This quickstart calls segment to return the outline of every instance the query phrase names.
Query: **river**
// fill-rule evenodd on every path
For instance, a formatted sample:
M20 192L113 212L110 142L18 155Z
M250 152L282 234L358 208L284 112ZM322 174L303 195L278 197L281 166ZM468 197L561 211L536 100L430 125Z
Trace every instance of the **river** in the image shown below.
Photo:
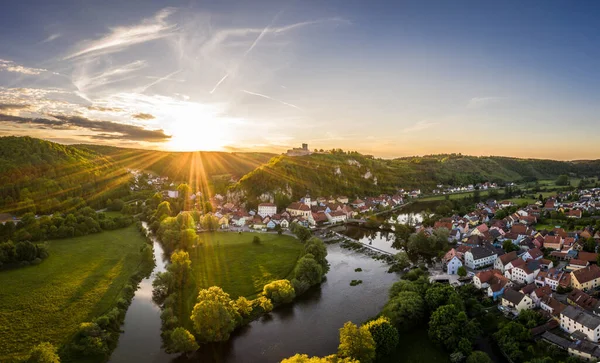
M204 347L194 358L177 360L183 362L278 362L282 359L298 353L323 356L336 353L339 342L339 330L345 322L350 321L359 324L379 313L388 299L388 291L390 286L399 279L398 275L387 273L388 266L363 254L344 249L337 245L328 245L328 260L331 266L324 283L312 289L289 305L281 307L236 332L228 342L218 345ZM348 284L354 279L363 280L362 284L353 287ZM355 272L355 268L361 268L363 272Z
M324 282L319 286L313 288L290 304L279 308L235 332L228 342L205 346L191 358L166 354L161 347L160 329L161 325L159 308L152 300L152 282L157 273L165 270L167 261L164 257L161 245L153 238L156 266L150 277L142 281L127 312L119 343L110 360L111 363L144 362L278 362L282 359L298 353L323 356L335 353L339 342L339 328L349 320L359 324L379 313L387 300L389 287L399 279L398 275L387 273L388 266L363 254L341 248L339 245L328 245L328 260L331 266ZM353 287L348 284L354 279L363 280L362 284ZM361 268L363 272L356 272L355 268Z
M169 362L173 356L168 354L161 348L162 340L160 335L161 331L160 307L155 304L152 298L152 284L157 273L165 271L168 260L165 258L162 246L152 235L153 251L156 264L154 269L149 277L142 280L128 309L125 318L124 324L122 328L123 332L119 338L118 346L112 354L109 362L114 363L145 362ZM144 228L148 228L145 222L143 222Z

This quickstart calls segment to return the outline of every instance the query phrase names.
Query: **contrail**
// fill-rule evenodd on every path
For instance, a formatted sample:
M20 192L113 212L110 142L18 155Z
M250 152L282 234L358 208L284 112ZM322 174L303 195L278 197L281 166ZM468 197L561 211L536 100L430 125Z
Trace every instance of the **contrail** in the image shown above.
M276 20L283 12L282 10L274 16L270 23L264 28L251 45L244 53L240 59L237 65L234 69L233 72L229 71L227 73L214 87L210 92L210 94L213 94L223 81L229 77L230 73L236 72L241 65L246 56L247 56L260 41L266 33L270 32L270 28Z
M223 82L228 78L229 74L228 72L223 78L222 76L222 78L214 87L210 92L210 94L213 94L222 82Z
M274 101L282 104L302 111L303 110L299 107L293 104L282 101L263 94L253 92L245 90L242 90L242 92L252 95L260 97Z
M167 80L171 77L181 72L181 70L177 70L177 71L171 73L163 77L159 78L145 86L142 87L140 92L138 93L142 93L144 92L151 87L163 81Z

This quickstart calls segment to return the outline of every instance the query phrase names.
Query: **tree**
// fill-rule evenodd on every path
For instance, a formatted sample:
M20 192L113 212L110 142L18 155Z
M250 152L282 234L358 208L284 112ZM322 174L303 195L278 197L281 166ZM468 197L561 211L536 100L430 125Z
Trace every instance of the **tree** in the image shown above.
M396 263L400 269L404 269L410 266L411 264L409 257L407 253L403 251L399 252L395 255L395 257Z
M181 292L186 285L187 287L191 280L192 272L191 265L191 261L188 252L177 250L171 256L171 262L166 269L172 274L172 280L176 286L172 286L177 292Z
M519 247L514 244L511 240L505 240L503 243L503 250L507 253L514 251L518 251L519 249Z
M382 311L382 315L389 318L394 325L404 330L408 330L421 322L425 315L425 309L423 299L417 292L407 291L403 291L398 293L395 297L389 300L384 307Z
M226 341L241 319L241 317L229 295L219 287L214 286L207 289L200 290L198 295L197 302L193 309L191 317L196 333L202 342L209 342Z
M454 305L444 305L435 310L430 319L429 326L429 335L432 340L443 346L449 351L455 351L459 346L460 340L464 338L472 342L476 338L479 333L479 329L477 323L473 320L468 320L466 313L458 308Z
M193 352L199 349L199 347L193 335L187 330L181 327L178 327L170 333L170 347L173 352L178 353L188 353Z
M323 277L323 271L322 267L314 258L312 254L308 254L300 258L295 268L294 273L296 279L306 282L310 286L317 284L321 282Z
M57 349L50 343L44 342L33 347L31 351L30 356L27 361L29 363L60 363L60 359L57 353Z
M461 277L465 277L467 275L467 271L465 267L464 266L460 266L457 271L457 274Z
M263 312L268 313L272 311L274 306L273 305L272 301L268 298L264 296L261 296L254 300L255 304L263 310Z
M277 280L272 282L268 284L263 287L263 295L274 302L276 304L283 304L292 302L295 297L295 292L293 287L289 280Z
M369 363L373 362L376 356L376 344L369 330L366 326L359 327L351 322L346 322L342 328L340 328L340 343L338 349L338 355L342 357L346 357L358 360L362 363Z
M511 321L504 325L493 335L499 346L508 356L512 361L520 361L523 357L523 353L525 350L531 337L530 331L521 324Z
M430 311L435 311L439 307L443 305L447 305L455 302L458 304L457 308L462 309L462 299L455 300L459 297L455 289L451 286L447 284L434 283L427 291L425 295L424 299Z
M252 306L252 302L250 301L246 298L242 296L240 296L235 302L235 306L239 314L243 317L248 317L251 313L253 308Z
M321 266L323 270L323 274L327 272L329 268L328 262L326 258L327 256L327 249L325 245L321 239L313 237L306 241L304 250L306 254L311 254L314 258Z
M416 284L410 281L406 280L402 280L395 282L391 287L389 291L389 298L391 299L395 297L401 292L407 291L420 293L419 292L419 286Z
M569 185L569 179L568 175L563 175L565 174L561 175L555 180L555 184L558 186L564 186Z
M170 217L172 214L171 206L169 202L167 201L162 201L158 206L155 213L156 218L160 221L167 217Z
M365 324L376 344L376 359L378 360L394 352L399 342L399 335L397 330L386 317L381 317Z
M312 236L312 232L307 228L299 224L295 223L294 222L292 229L293 232L300 241L304 243L305 242Z
M324 357L310 357L305 354L297 354L293 356L282 360L281 363L361 363L356 360L349 358L341 358L335 355L332 355Z
M473 351L469 356L466 361L466 363L492 363L492 361L488 355L484 352L480 351Z

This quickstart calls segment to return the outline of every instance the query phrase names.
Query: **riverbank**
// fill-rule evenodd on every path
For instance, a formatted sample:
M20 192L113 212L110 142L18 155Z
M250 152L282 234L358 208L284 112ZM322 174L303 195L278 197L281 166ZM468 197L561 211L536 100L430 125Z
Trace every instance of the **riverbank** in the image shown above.
M143 255L140 251L147 243L134 225L126 228L80 237L50 241L51 254L43 264L0 273L0 342L0 362L25 359L30 349L36 344L47 340L58 347L69 343L79 329L81 323L92 320L108 312L119 304L119 299L123 297L125 287L144 270Z

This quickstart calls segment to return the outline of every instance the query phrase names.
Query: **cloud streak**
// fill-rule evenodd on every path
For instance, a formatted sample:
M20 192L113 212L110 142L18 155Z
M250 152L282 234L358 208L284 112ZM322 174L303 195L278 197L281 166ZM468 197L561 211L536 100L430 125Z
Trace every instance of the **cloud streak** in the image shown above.
M15 63L11 61L7 60L0 59L0 71L5 71L24 74L27 75L38 75L42 73L47 71L46 69L26 67Z
M108 121L91 120L85 117L77 116L51 115L55 119L13 116L6 114L0 114L0 123L10 123L17 124L34 125L41 128L63 130L84 129L95 132L101 133L89 136L100 136L104 139L110 138L115 139L125 139L138 141L159 142L169 140L171 136L165 134L163 130L150 130L139 126L124 124Z
M503 97L474 97L469 100L467 104L467 108L471 109L475 109L484 108L498 103L504 99L506 99Z
M88 56L94 56L116 52L134 45L163 38L173 33L177 25L169 24L165 21L176 10L173 8L166 8L156 13L153 18L143 20L140 24L127 27L119 27L111 28L108 34L98 39L84 41L77 45L74 51L73 51L62 59L66 60Z
M409 133L421 131L432 128L433 127L438 125L438 123L436 122L432 122L424 120L420 120L422 121L419 121L413 125L402 130L403 133Z
M293 104L276 99L267 95L249 91L245 90L240 90L243 92L247 94L260 97L277 102L284 105L300 110L302 110L301 108Z
M155 119L155 116L152 115L147 113L138 113L131 116L134 118L140 120L148 120Z

